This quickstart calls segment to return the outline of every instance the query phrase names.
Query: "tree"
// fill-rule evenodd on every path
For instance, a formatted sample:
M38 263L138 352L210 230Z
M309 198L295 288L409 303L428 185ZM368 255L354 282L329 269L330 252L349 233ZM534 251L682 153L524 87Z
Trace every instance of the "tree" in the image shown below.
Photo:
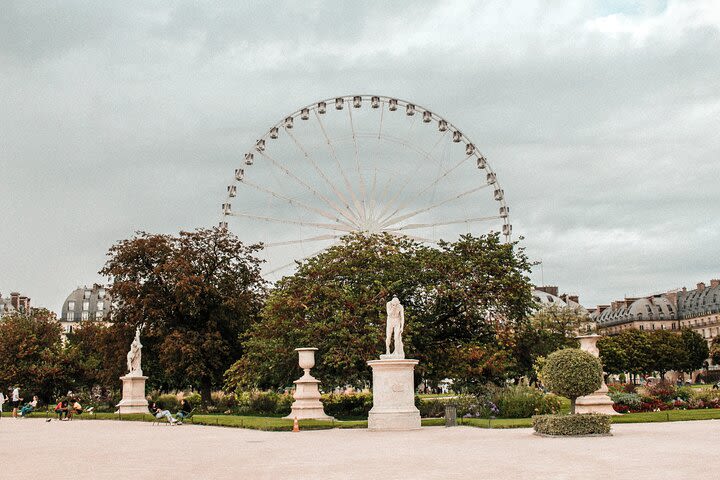
M327 388L349 385L366 386L371 377L366 362L384 351L385 303L396 294L405 307L406 325L403 335L406 356L420 359L418 374L432 383L450 376L460 384L468 386L501 378L511 353L512 330L527 316L532 304L526 273L530 267L522 251L516 250L515 245L502 243L497 235L478 237L465 236L453 243L442 243L438 249L423 246L409 239L388 235L367 235L353 234L344 238L341 243L299 264L296 273L281 280L270 294L262 314L262 321L252 326L244 343L246 354L227 374L228 387L287 387L297 374L296 347L311 346L319 348L317 365L313 372Z
M622 343L622 338L619 336L604 336L598 339L597 346L600 353L600 357L605 372L611 374L622 374L629 371L628 366L628 355Z
M530 321L517 333L516 356L520 362L522 374L532 377L534 376L533 365L539 357L545 357L551 353L562 348L576 348L580 345L576 337L580 328L587 320L587 315L579 313L576 309L554 305L541 307L530 317Z
M111 247L108 260L101 272L112 279L111 294L116 303L111 312L111 321L133 327L141 327L143 338L143 369L167 388L199 387L204 404L209 403L211 389L222 384L223 372L244 353L239 338L256 320L265 294L265 285L260 273L260 262L255 255L262 246L256 245L247 246L225 229L214 228L181 233L177 236L161 235L138 232L135 237L120 242Z
M603 370L599 359L589 353L579 349L562 349L548 356L542 369L541 379L546 387L552 392L570 399L571 403L570 413L575 414L575 404L578 397L591 394L601 386Z
M656 330L648 333L649 346L652 353L648 371L658 371L662 381L666 373L671 370L682 371L684 365L688 363L687 356L681 336L667 330Z
M119 377L127 373L126 364L126 353L134 335L134 329L128 325L121 323L107 325L103 322L84 321L80 328L75 328L72 332L67 334L66 348L76 360L76 368L75 375L79 382L88 387L99 386L106 390L117 390L119 386Z
M32 308L29 313L17 312L3 316L0 326L0 386L5 389L9 385L19 386L26 397L35 394L43 401L49 402L61 394L73 388L75 384L73 373L75 369L71 357L63 349L61 337L61 327L54 314L45 309Z
M716 365L720 364L720 336L713 338L711 345L709 349L709 356L714 364Z
M690 376L693 371L702 369L706 360L710 357L710 350L706 340L698 333L688 328L683 328L681 334L682 347L684 352L683 361L677 363L677 370L688 373Z

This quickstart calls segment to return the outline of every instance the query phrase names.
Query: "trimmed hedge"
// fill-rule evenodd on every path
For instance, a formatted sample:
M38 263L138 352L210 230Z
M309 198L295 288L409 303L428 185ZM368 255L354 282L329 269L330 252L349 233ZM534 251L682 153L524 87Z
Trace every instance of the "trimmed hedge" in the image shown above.
M532 419L534 429L538 434L557 436L607 435L610 433L611 423L610 415L590 413L590 414L558 415L546 415L534 416Z

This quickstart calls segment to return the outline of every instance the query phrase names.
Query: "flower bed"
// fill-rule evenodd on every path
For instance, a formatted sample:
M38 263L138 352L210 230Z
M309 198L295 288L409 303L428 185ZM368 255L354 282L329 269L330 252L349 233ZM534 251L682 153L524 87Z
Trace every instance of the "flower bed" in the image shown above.
M644 389L640 392L634 392L634 387L613 385L609 394L614 403L613 407L616 412L623 413L636 413L671 410L686 410L720 408L720 391L707 389L694 389L687 387L678 387L665 383L660 383Z

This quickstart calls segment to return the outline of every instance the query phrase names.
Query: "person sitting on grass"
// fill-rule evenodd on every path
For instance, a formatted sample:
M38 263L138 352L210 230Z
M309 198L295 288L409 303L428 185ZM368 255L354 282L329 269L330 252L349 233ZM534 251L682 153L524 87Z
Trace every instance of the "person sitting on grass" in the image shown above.
M162 409L154 402L150 406L150 412L158 419L165 417L171 425L182 424L182 422L178 422L171 414L168 410Z
M77 399L73 399L75 400L71 400L72 404L68 411L67 417L72 418L74 414L75 415L79 415L83 413L83 409L80 403L79 403Z
M37 396L33 396L33 400L22 407L20 411L20 416L27 419L27 415L33 411L37 406L38 402L38 398Z
M180 421L184 421L192 412L192 406L190 402L183 398L180 402L180 408L176 415L176 416Z
M57 404L54 410L58 417L59 421L68 420L68 413L69 411L68 402L65 398Z

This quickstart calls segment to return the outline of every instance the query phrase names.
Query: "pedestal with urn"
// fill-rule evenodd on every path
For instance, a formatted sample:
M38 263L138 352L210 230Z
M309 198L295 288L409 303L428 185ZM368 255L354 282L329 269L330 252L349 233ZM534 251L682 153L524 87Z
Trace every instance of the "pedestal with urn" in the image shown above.
M299 365L304 371L303 376L295 381L296 388L293 396L295 400L292 405L290 415L283 418L300 420L305 419L332 420L333 417L326 415L322 404L320 400L321 396L319 389L320 381L313 377L310 373L315 364L315 352L318 348L295 348L299 356Z

